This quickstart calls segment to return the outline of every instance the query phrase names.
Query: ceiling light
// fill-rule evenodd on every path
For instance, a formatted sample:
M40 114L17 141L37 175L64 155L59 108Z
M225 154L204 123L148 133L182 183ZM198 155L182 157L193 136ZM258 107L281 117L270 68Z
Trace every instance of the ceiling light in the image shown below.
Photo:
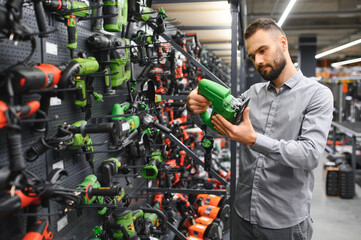
M289 13L294 5L296 1L297 0L290 0L289 4L288 5L282 15L280 19L277 24L280 28L282 26Z
M340 46L329 50L322 53L316 55L315 57L316 59L321 58L325 56L342 50L361 43L361 39L359 39L354 41Z
M361 58L356 58L358 59L354 59L343 61L338 62L334 63L331 64L332 67L338 67L344 65L350 64L352 63L361 62Z

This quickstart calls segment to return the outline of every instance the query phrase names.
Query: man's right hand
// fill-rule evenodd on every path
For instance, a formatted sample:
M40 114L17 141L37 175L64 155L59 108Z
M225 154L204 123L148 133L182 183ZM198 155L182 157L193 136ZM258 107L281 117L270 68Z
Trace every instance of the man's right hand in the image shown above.
M208 108L211 103L208 99L203 96L198 94L198 87L196 88L190 92L187 98L187 108L192 112L197 114L205 112Z

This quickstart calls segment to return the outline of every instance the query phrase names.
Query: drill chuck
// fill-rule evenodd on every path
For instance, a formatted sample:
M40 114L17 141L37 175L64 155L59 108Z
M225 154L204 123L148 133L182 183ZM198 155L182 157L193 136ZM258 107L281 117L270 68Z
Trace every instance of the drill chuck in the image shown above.
M63 1L59 0L60 1L49 0L45 0L45 2L44 3L46 8L52 11L66 10L68 9L67 4L68 6L67 2L68 3L67 1Z
M91 48L96 49L106 48L122 46L122 40L121 38L106 34L93 34L88 40L88 44L89 44Z

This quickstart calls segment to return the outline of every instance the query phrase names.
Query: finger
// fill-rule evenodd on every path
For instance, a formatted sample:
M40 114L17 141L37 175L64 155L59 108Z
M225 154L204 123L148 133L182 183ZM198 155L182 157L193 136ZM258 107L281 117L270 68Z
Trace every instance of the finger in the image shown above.
M197 94L194 94L192 97L192 99L196 101L201 103L205 103L209 105L210 104L210 100L209 100L205 97L201 95Z
M226 136L229 136L229 132L228 131L226 127L225 129L223 122L218 120L219 119L214 118L214 120L212 120L212 122L215 127L216 130L217 128L217 132L218 131L222 134Z
M243 113L243 121L250 121L249 116L249 109L250 111L249 107L246 107L246 108Z
M208 103L200 102L193 99L190 99L188 103L190 104L188 105L192 105L202 107L208 107L209 105Z
M232 124L222 116L220 114L216 114L215 116L215 120L221 124L222 124L222 127L228 131L231 131L233 127L233 124Z
M202 108L198 108L194 109L191 109L192 112L196 114L199 114L205 112L206 110Z
M226 132L216 124L214 124L214 128L221 134L225 136L228 136Z

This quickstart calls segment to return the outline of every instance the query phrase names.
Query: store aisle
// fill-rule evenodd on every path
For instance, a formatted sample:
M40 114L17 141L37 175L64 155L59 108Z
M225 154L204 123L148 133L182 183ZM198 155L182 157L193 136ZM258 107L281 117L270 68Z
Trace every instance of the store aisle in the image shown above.
M315 172L315 187L313 193L313 198L311 214L314 221L314 229L313 240L352 240L361 239L361 188L356 184L356 196L352 199L344 199L333 197L327 197L325 194L325 186L322 174L323 161L327 161L326 159L327 153L324 153L319 165Z

